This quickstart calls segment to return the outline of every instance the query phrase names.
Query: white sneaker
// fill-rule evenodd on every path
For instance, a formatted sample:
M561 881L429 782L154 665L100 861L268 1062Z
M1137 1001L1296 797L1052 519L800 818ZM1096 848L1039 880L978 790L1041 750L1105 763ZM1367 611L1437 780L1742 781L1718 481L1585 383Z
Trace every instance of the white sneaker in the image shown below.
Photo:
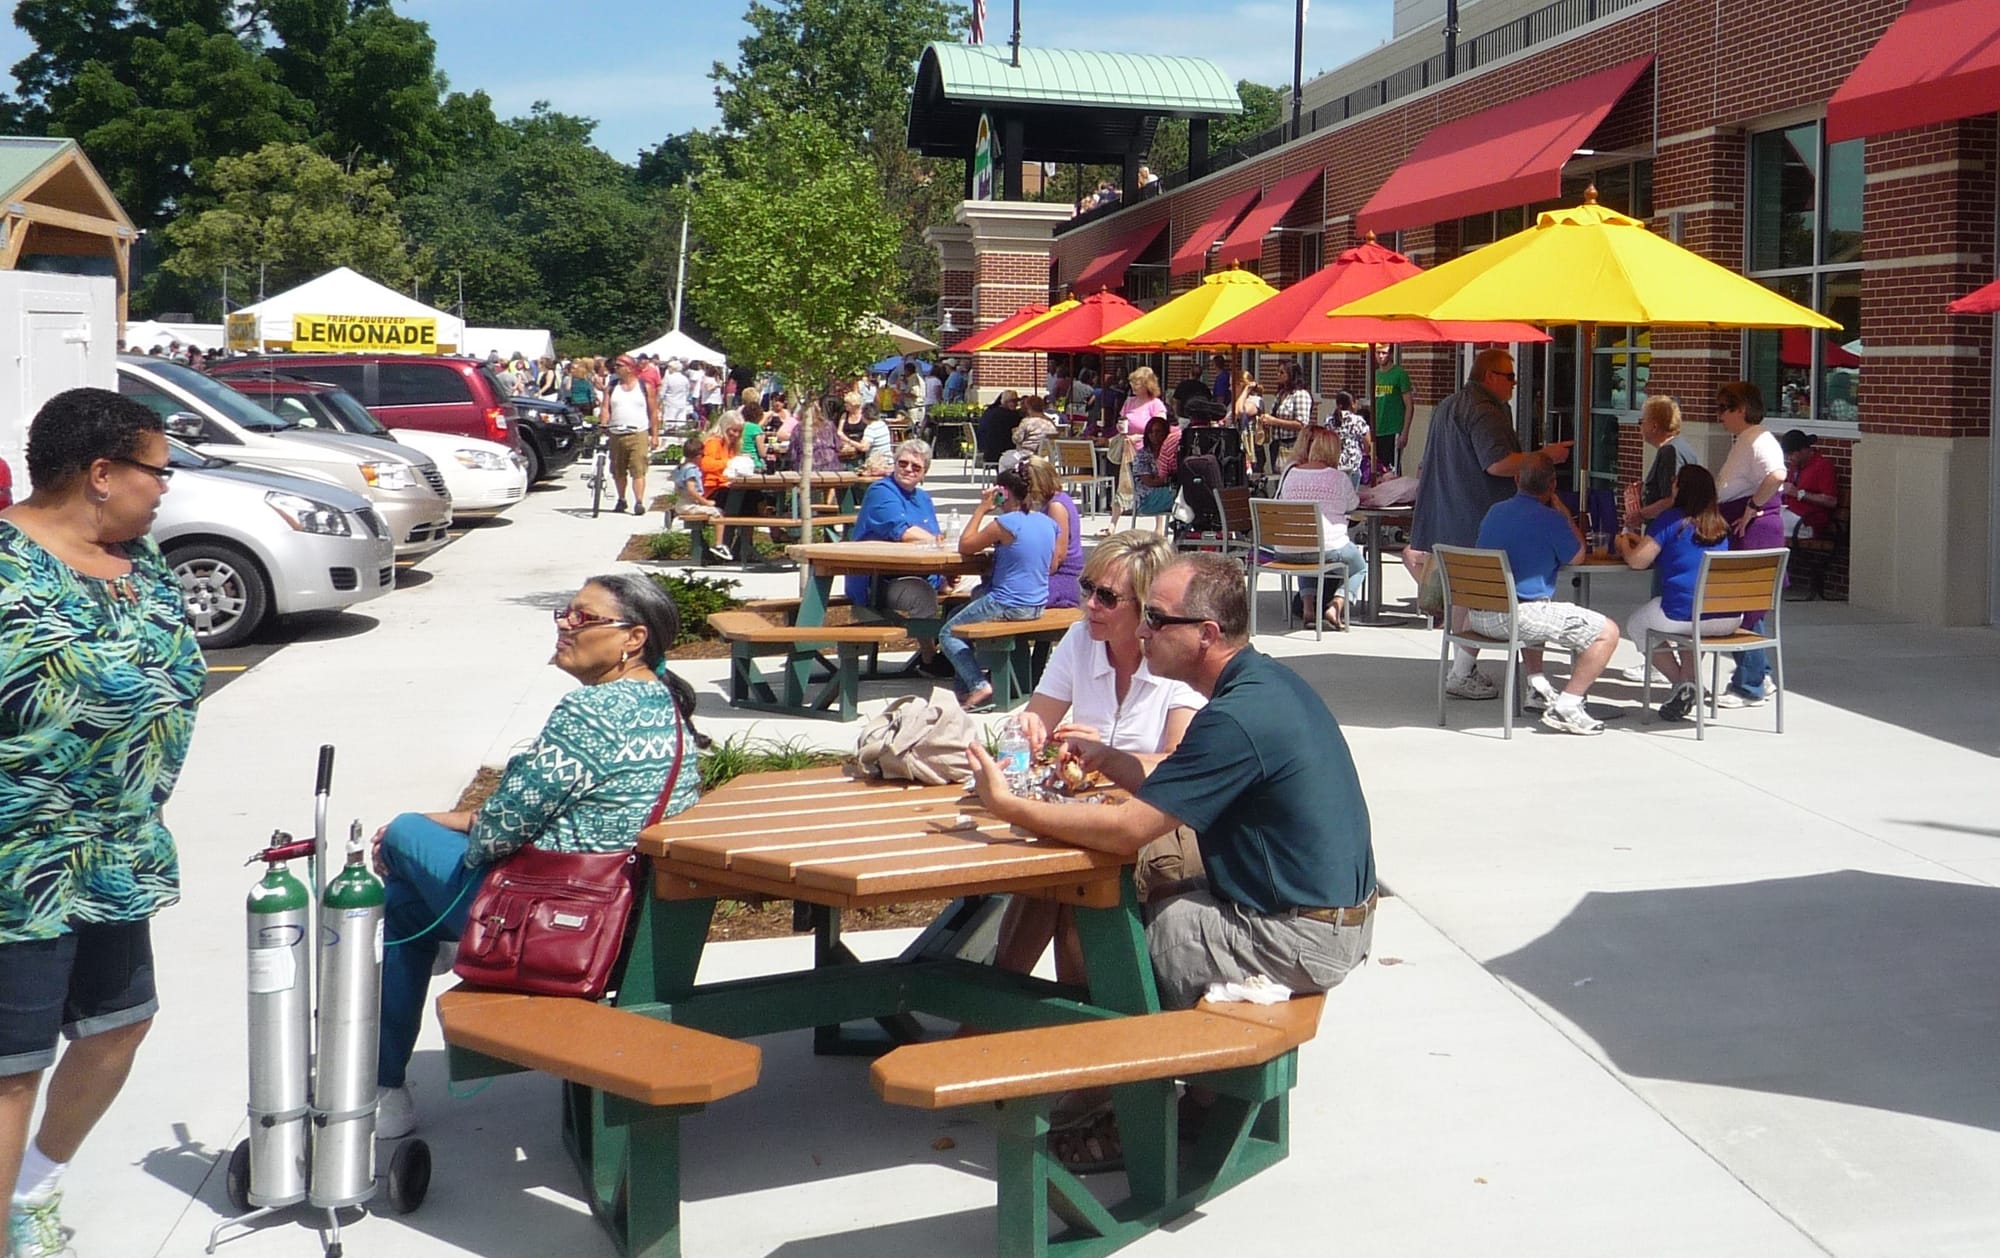
M13 1258L58 1258L76 1253L68 1244L69 1231L62 1224L60 1216L61 1192L57 1191L38 1201L10 1203L6 1234L7 1252Z
M1544 675L1531 675L1528 679L1528 692L1523 701L1524 710L1538 712L1546 710L1554 706L1559 694Z
M1647 678L1648 668L1643 664L1628 667L1619 671L1619 676L1628 682L1635 684L1644 684ZM1655 685L1668 685L1667 678L1655 667L1651 672L1651 677Z
M1737 709L1762 706L1769 701L1770 695L1769 689L1757 695L1747 695L1735 689L1725 689L1716 699L1717 706L1721 708Z
M1589 716L1582 705L1572 706L1552 706L1543 713L1540 719L1544 726L1560 732L1581 735L1595 735L1603 733L1604 723Z
M1498 685L1475 668L1466 674L1448 676L1445 688L1446 695L1454 698L1476 700L1493 699L1499 694Z
M390 1140L402 1138L414 1131L418 1123L411 1087L406 1084L392 1088L385 1087L378 1090L376 1133L377 1139Z

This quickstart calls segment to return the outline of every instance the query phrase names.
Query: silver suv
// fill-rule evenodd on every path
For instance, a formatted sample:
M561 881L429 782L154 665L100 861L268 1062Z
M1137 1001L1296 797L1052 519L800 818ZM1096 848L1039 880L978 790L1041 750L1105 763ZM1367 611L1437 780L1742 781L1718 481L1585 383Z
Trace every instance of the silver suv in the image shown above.
M168 433L206 455L327 481L367 497L388 524L398 558L421 556L449 541L452 504L430 460L393 444L301 430L218 381L171 361L129 355L118 360L119 392L145 404L164 417Z

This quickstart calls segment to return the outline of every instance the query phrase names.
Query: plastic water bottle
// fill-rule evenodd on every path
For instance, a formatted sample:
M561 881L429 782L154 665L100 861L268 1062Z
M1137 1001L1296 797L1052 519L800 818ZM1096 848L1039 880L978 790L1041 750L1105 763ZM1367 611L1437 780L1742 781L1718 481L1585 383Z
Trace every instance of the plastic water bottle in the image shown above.
M963 522L959 513L955 508L947 517L941 541L947 547L955 547L963 530Z
M1032 751L1019 717L1010 717L1003 726L999 740L997 761L1005 776L1011 790L1017 794L1024 793L1029 785Z

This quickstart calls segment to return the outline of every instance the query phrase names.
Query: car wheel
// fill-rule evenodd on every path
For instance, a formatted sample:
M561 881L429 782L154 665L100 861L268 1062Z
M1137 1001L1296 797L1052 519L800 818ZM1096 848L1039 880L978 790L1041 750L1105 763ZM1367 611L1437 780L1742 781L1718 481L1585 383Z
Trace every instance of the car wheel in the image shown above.
M188 616L203 649L218 649L237 645L252 634L266 617L271 601L266 578L248 554L223 543L199 542L167 550L166 558L181 583Z
M531 487L541 481L544 475L545 462L535 442L524 438L522 452L527 464L528 482Z

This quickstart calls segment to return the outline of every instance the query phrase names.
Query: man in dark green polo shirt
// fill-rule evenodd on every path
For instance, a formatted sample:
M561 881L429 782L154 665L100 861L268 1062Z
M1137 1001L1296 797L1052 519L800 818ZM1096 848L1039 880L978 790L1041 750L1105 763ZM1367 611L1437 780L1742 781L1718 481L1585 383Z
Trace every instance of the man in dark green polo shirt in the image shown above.
M1152 583L1139 633L1154 675L1185 682L1208 698L1175 751L1163 757L1136 755L1075 737L1070 748L1135 798L1115 809L1055 803L1014 797L984 748L972 747L980 799L995 816L1038 834L1131 858L1146 843L1186 823L1196 834L1206 874L1191 890L1155 904L1146 935L1164 1008L1190 1007L1210 984L1261 974L1294 991L1323 991L1337 984L1369 954L1376 889L1368 811L1348 747L1330 711L1297 673L1248 646L1246 590L1241 565L1218 555L1190 553L1172 562Z

